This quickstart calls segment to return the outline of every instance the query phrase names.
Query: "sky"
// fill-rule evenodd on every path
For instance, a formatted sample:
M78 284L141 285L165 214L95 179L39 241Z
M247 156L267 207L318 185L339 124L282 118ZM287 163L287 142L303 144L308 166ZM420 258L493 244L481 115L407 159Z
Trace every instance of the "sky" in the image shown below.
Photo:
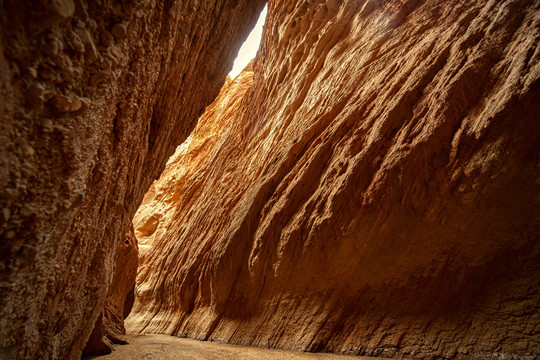
M262 35L263 26L266 18L267 10L267 6L265 6L254 28L251 32L246 40L240 49L237 57L234 63L233 68L229 74L229 76L233 79L240 73L255 56L259 47Z

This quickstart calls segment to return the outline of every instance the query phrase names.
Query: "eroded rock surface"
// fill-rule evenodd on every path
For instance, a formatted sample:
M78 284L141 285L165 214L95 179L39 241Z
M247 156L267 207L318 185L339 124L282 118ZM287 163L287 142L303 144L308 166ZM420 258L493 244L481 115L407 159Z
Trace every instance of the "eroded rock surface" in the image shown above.
M228 77L217 98L206 110L199 120L196 127L186 141L178 147L175 153L169 160L165 169L160 178L152 184L134 218L135 232L141 251L141 267L145 264L145 259L150 255L147 250L152 251L153 240L162 238L175 217L176 208L179 200L190 186L190 180L195 170L204 165L217 147L223 134L227 132L235 131L236 123L230 121L236 112L245 93L253 85L253 71L250 63L234 81Z
M216 125L216 136L200 154L189 154L191 144L211 138L204 132L194 134L180 163L172 161L136 218L136 231L146 243L138 279L135 307L127 323L134 332L162 333L267 347L425 358L513 357L526 359L540 356L540 217L540 156L539 152L540 76L540 2L519 0L488 1L347 0L341 1L271 1L261 49L254 64L254 82L233 113L214 105L205 116ZM230 85L223 91L237 91Z
M132 308L134 301L135 282L138 268L138 243L134 233L134 229L132 225L125 235L123 243L119 246L115 263L116 264L112 283L110 287L105 306L96 323L83 351L83 356L90 356L110 353L113 349L111 344L126 344L125 333L124 320L129 314Z
M159 175L176 146L185 140L206 106L216 98L237 51L264 5L261 0L169 1L87 1L83 0L27 1L6 0L1 3L0 44L0 200L2 209L0 224L0 357L8 359L78 359L98 318L102 319L105 332L108 336L122 314L102 311L107 303L107 310L120 311L124 301L111 288L114 279L128 279L125 274L114 275L115 263L133 217L149 186Z

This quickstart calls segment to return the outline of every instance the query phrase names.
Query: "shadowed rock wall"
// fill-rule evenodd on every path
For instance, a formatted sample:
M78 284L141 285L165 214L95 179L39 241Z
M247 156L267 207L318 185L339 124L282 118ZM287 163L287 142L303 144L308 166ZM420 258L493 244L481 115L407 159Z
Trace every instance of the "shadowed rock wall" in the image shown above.
M112 343L126 344L125 333L124 320L129 314L132 308L134 301L134 289L138 266L138 244L134 232L133 225L127 232L124 240L117 250L113 280L108 293L106 303L94 326L91 334L83 350L83 356L99 355L111 353L113 349Z
M2 209L0 224L0 357L12 359L77 359L105 304L112 280L119 247L123 244L133 216L148 188L163 169L168 158L191 131L205 107L214 100L232 63L236 51L255 22L265 2L260 0L172 1L87 1L83 0L23 1L1 1L0 38L0 200Z
M146 243L141 262L134 310L128 320L129 328L136 332L163 333L251 345L375 355L438 358L514 357L528 359L540 355L540 218L540 123L540 52L540 2L519 0L489 1L420 1L416 0L316 1L271 1L261 48L254 64L254 82L233 112L214 103L205 116L215 123L216 137L201 156L189 156L191 144L207 138L195 132L181 162L174 160L146 199L135 221L136 233Z

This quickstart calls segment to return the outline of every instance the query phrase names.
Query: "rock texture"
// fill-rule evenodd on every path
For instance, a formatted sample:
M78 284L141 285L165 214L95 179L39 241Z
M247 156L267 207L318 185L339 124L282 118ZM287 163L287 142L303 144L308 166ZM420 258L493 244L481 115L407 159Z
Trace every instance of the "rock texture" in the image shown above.
M141 267L145 265L145 260L151 253L154 240L161 239L175 217L176 208L179 200L190 186L190 178L195 170L205 165L213 151L218 145L223 133L235 131L237 124L230 121L236 112L245 93L253 85L253 71L251 62L234 81L228 76L217 98L206 110L199 120L195 129L182 145L178 147L175 153L169 160L165 169L160 178L152 184L134 218L135 232L141 251Z
M129 278L129 274L114 274L116 260L134 266L131 255L126 258L121 254L134 252L134 244L123 244L133 216L149 186L159 175L176 146L185 140L206 106L215 99L236 52L265 3L259 0L169 1L121 1L49 0L25 1L6 0L1 2L0 23L0 200L0 336L0 359L78 359L98 317L109 336L113 327L120 331L125 301L122 297L127 288L115 281Z
M119 247L115 264L114 277L107 296L107 301L83 350L83 355L87 356L104 354L112 352L112 343L122 344L126 344L125 333L124 320L129 314L132 308L134 301L134 291L138 265L138 245L132 225L126 234L124 242Z
M190 144L173 160L136 217L136 232L145 241L134 306L127 325L134 332L162 333L267 347L419 358L532 358L540 356L540 131L540 51L540 1L515 0L458 0L316 1L271 1L262 44L254 65L254 83L233 110L214 104L203 118L214 125L215 139L205 131L194 133ZM238 96L236 87L228 84L222 95L224 99Z

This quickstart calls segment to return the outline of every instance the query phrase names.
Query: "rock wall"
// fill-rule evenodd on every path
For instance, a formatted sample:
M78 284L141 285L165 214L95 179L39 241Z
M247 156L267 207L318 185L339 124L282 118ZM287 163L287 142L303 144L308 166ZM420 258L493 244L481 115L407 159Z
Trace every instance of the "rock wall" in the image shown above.
M115 1L55 0L23 1L7 0L1 2L0 23L0 201L2 210L0 224L0 359L78 359L98 317L109 336L111 327L122 314L113 314L107 310L120 311L121 300L112 285L116 259L121 260L124 245L134 251L134 244L123 244L133 216L149 186L159 175L176 146L185 140L206 106L215 99L237 51L264 5L262 0L168 1ZM108 293L112 295L102 316ZM125 273L114 278L128 280Z
M197 129L185 151L171 162L135 217L136 234L145 242L133 311L126 324L134 332L163 333L256 346L417 358L532 358L540 356L540 128L538 121L540 112L540 1L515 0L451 0L315 1L271 1L261 47L254 64L253 84L233 109L214 103L203 118L214 124L215 138ZM240 91L229 84L224 91Z
M127 344L127 340L124 336L126 333L124 325L124 320L129 314L132 308L134 301L134 291L136 280L138 265L138 243L134 233L134 229L132 225L127 232L123 242L118 248L113 279L104 308L98 318L83 350L83 356L101 355L110 353L113 349L112 344Z
M221 138L224 133L234 131L237 124L230 120L235 114L246 92L253 85L253 71L251 62L234 81L228 77L215 101L209 106L199 120L195 129L182 145L177 148L175 153L169 160L165 169L160 178L152 184L134 218L135 232L140 249L140 268L145 266L147 257L151 254L154 240L159 239L168 231L167 227L173 223L178 202L186 188L190 186L189 180L197 169L205 165L213 151L219 144Z

